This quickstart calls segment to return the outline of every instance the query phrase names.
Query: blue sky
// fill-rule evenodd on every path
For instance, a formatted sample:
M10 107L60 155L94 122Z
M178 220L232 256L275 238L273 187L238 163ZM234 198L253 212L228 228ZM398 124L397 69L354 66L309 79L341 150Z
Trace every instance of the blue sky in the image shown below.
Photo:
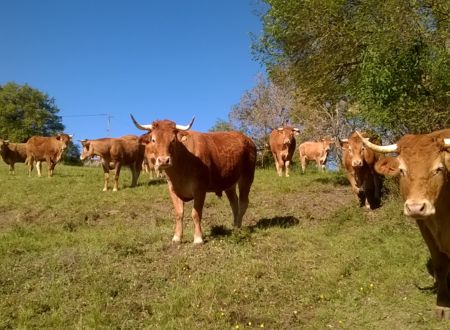
M2 33L2 45L0 53L0 85L11 81L21 84L25 83L54 97L67 132L75 135L75 139L94 138L132 134L140 134L129 118L129 113L133 113L137 120L145 124L157 119L170 119L186 125L194 115L196 118L193 129L206 132L219 118L226 119L231 107L238 102L243 93L255 85L257 74L264 71L263 67L252 58L250 34L260 35L262 27L259 19L254 13L257 8L256 0L171 0L100 0L11 0L2 2L0 14L0 26ZM112 117L109 133L107 116L96 114L108 114Z

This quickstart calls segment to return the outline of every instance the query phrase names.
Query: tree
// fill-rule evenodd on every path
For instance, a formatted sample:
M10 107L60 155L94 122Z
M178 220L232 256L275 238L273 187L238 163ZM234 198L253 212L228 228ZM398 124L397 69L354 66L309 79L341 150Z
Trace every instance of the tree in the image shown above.
M450 91L450 3L446 0L382 0L324 0L316 1L294 0L262 0L268 9L261 16L264 30L260 39L254 41L254 53L266 66L270 78L282 67L299 91L308 101L319 105L318 112L325 104L337 105L344 99L348 104L345 119L366 122L376 128L389 130L394 137L409 132L418 133L445 127L449 123Z
M216 122L213 127L209 129L210 132L225 131L230 131L235 130L231 122L221 119L217 119Z
M230 121L234 127L248 135L253 139L258 149L263 149L267 141L267 137L273 129L282 125L291 119L290 113L294 104L293 91L285 86L283 88L260 75L257 79L257 83L255 87L250 90L245 92L241 99L239 104L234 105L229 115Z
M57 115L59 111L54 99L38 90L25 85L21 86L15 83L10 82L0 87L0 138L7 139L17 142L24 142L30 137L34 135L49 136L54 135L64 130L64 126L61 121L61 117Z

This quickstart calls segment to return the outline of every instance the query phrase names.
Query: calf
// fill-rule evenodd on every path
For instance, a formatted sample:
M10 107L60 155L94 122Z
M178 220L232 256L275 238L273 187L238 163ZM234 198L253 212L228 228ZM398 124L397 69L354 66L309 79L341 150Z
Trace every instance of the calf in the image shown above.
M26 150L26 143L11 143L7 140L0 140L0 154L5 163L9 165L9 174L15 174L14 163L24 163L27 157Z
M28 164L29 172L29 176L31 176L34 162L37 161L37 167L38 176L41 177L41 170L40 161L46 161L48 166L48 176L52 177L55 166L60 160L70 141L71 141L72 135L62 134L50 137L36 136L31 137L26 143L26 150L27 156L26 163Z
M325 168L325 163L330 149L330 145L334 142L330 138L326 138L319 141L308 141L301 143L298 149L299 151L299 157L301 162L302 172L305 173L305 170L307 161L315 161L318 168L323 171Z
M92 140L83 140L81 142L83 149L80 157L81 161L94 156L100 156L102 160L102 166L104 173L104 184L103 191L108 191L109 171L112 166L115 170L113 191L117 191L121 167L124 165L129 166L132 174L132 181L131 186L133 187L137 185L138 178L141 171L144 154L144 147L140 144L137 136L132 137L128 136L121 138L104 138Z
M271 151L274 158L275 163L277 172L279 176L283 176L283 170L285 170L285 176L289 178L289 166L296 148L296 144L295 135L299 135L299 129L288 126L284 126L273 130L269 137L269 147Z

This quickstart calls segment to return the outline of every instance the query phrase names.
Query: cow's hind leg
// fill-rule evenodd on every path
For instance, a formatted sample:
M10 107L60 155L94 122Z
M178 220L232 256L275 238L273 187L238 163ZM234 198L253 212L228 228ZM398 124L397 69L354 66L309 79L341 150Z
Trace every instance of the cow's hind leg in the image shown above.
M225 191L226 194L233 212L233 223L235 227L240 227L236 225L239 223L239 200L236 191L236 185L233 185L232 187L226 190Z
M244 215L245 214L248 207L249 201L249 196L251 185L253 181L253 176L250 178L241 178L239 182L238 181L239 195L239 214L234 224L235 227L240 228L242 224L242 220Z
M285 162L285 166L284 164L285 168L285 176L288 177L289 177L289 171L290 161L288 160L286 161Z
M204 205L204 201L206 196L206 192L201 192L197 194L195 194L194 201L194 206L192 210L192 217L194 224L194 244L202 244L203 242L203 235L201 227L202 211Z
M448 286L448 278L450 262L448 256L444 253L441 252L435 242L434 238L424 222L420 220L417 221L418 226L431 254L432 262L437 289L437 293L436 314L438 318L450 319L450 292Z

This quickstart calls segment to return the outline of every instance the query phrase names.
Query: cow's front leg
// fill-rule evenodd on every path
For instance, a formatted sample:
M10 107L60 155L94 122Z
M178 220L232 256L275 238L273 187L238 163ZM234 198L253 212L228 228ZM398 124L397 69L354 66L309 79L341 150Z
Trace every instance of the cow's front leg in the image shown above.
M181 243L181 241L183 233L183 221L184 203L175 193L172 186L170 182L169 183L169 194L171 198L175 211L176 220L175 225L175 232L173 237L172 240L173 243Z
M10 164L9 165L9 174L11 175L15 174L14 167L14 163Z
M51 161L49 162L48 163L48 177L52 177L53 176L53 172L56 165L56 163L52 161Z
M104 173L104 184L103 191L107 191L108 190L109 172L109 164L106 162L102 162L102 166Z
M114 192L118 191L118 183L120 174L121 166L120 162L118 162L115 164L115 168L114 183L113 190Z
M41 177L42 175L42 169L41 162L39 161L36 162L36 167L38 175L38 177Z
M194 198L194 206L192 210L192 217L194 224L194 244L202 244L203 242L203 236L201 227L202 211L206 194L206 192L200 192L202 193L197 193Z
M289 169L290 161L286 160L288 161L285 161L285 176L288 177L289 177Z

